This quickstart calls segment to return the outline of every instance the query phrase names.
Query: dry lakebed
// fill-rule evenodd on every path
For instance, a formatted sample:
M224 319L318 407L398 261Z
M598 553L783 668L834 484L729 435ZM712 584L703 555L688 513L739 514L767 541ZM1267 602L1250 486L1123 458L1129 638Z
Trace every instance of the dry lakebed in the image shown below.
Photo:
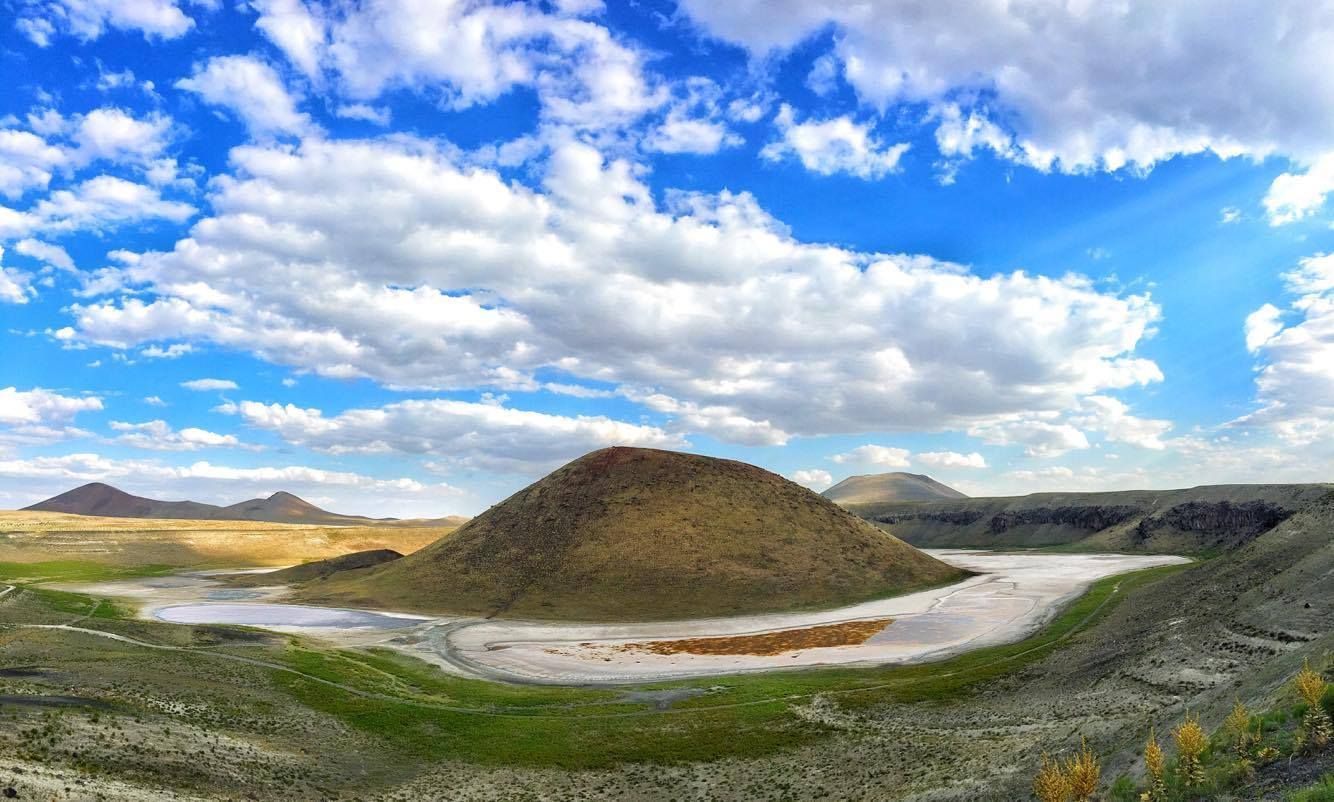
M915 593L828 610L648 623L576 624L470 618L431 617L397 612L283 604L284 586L241 590L224 587L205 572L124 581L65 585L66 589L134 600L142 617L177 623L245 625L318 637L345 646L382 645L420 657L454 673L503 681L581 685L637 683L783 668L925 662L981 647L1016 641L1035 631L1096 580L1119 573L1188 561L1176 556L932 550L932 555L977 574L961 582Z

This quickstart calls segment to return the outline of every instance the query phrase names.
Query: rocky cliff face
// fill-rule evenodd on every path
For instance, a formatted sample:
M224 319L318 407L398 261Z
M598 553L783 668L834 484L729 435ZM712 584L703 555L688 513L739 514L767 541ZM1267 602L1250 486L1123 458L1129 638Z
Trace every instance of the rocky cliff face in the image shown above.
M1217 547L1235 547L1243 544L1287 519L1295 512L1269 502L1257 500L1239 503L1223 502L1210 503L1200 502L1189 502L1171 507L1161 514L1142 517L1133 532L1137 543L1147 542L1160 530L1169 529L1203 535L1202 542Z
M1075 545L1092 550L1199 553L1240 547L1333 491L1331 485L1238 485L1210 486L1174 491L1132 491L1108 493L1048 494L1009 498L977 498L929 502L849 506L850 510L882 526L907 542L922 547L1038 547Z
M1016 526L1059 524L1093 532L1119 524L1144 513L1143 509L1131 506L1064 506L1052 508L1038 508L1000 513L990 518L987 528L994 533L1003 533Z
M1159 515L1152 515L1147 508L1127 505L1103 506L1065 506L1006 511L988 517L980 511L932 512L876 516L876 522L895 523L905 520L926 520L955 525L971 525L986 517L987 530L998 535L1016 527L1059 525L1095 532L1137 519L1136 534L1140 541L1148 540L1156 530L1170 528L1185 532L1199 532L1243 541L1278 524L1294 512L1261 500L1236 504L1225 502L1190 502L1172 507Z
M947 512L933 512L890 514L875 516L872 520L880 523L893 524L911 520L934 521L946 524L963 526L972 524L984 517L983 512L973 511Z

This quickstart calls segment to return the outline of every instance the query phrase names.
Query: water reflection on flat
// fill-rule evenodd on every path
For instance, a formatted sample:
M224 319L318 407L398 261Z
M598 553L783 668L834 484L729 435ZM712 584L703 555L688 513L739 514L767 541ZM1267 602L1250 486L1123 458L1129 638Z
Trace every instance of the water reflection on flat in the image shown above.
M207 603L174 605L157 609L154 614L158 619L172 623L191 624L233 624L266 627L305 627L350 629L359 628L396 629L414 626L427 619L420 617L341 608L330 608L280 604L252 603L244 604Z

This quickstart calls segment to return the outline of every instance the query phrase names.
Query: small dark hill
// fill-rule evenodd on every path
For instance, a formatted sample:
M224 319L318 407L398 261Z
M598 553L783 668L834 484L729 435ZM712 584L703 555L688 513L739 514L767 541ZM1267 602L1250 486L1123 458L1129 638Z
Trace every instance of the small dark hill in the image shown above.
M901 501L926 501L942 499L967 498L964 494L925 475L900 472L852 476L825 490L821 495L841 505Z
M351 553L270 572L238 574L224 577L228 584L236 586L253 587L302 583L324 578L347 571L353 571L377 566L400 559L404 555L391 549L375 549Z
M380 568L307 584L297 595L313 601L507 617L567 620L657 620L839 606L957 580L965 573L911 547L860 520L825 499L777 475L745 463L651 449L611 448L587 454L526 488L425 549Z
M376 519L332 513L315 506L288 492L278 492L265 499L252 499L225 507L190 501L161 501L132 495L104 483L96 482L87 484L25 508L29 511L55 512L80 515L128 518L208 520L232 520L362 526L401 523L390 519ZM451 521L440 519L406 522L412 525L437 525Z

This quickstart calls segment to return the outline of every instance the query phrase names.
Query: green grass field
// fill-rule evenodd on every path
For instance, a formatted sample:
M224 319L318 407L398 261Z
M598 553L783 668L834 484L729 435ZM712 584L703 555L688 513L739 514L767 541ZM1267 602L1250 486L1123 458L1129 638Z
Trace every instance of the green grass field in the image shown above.
M169 574L178 567L162 564L134 566L118 566L79 560L53 560L37 562L0 562L0 580L14 584L40 582L87 582L108 581L146 576L159 576Z
M1289 802L1334 802L1334 773L1324 777L1321 782L1306 789L1292 793L1288 798Z

